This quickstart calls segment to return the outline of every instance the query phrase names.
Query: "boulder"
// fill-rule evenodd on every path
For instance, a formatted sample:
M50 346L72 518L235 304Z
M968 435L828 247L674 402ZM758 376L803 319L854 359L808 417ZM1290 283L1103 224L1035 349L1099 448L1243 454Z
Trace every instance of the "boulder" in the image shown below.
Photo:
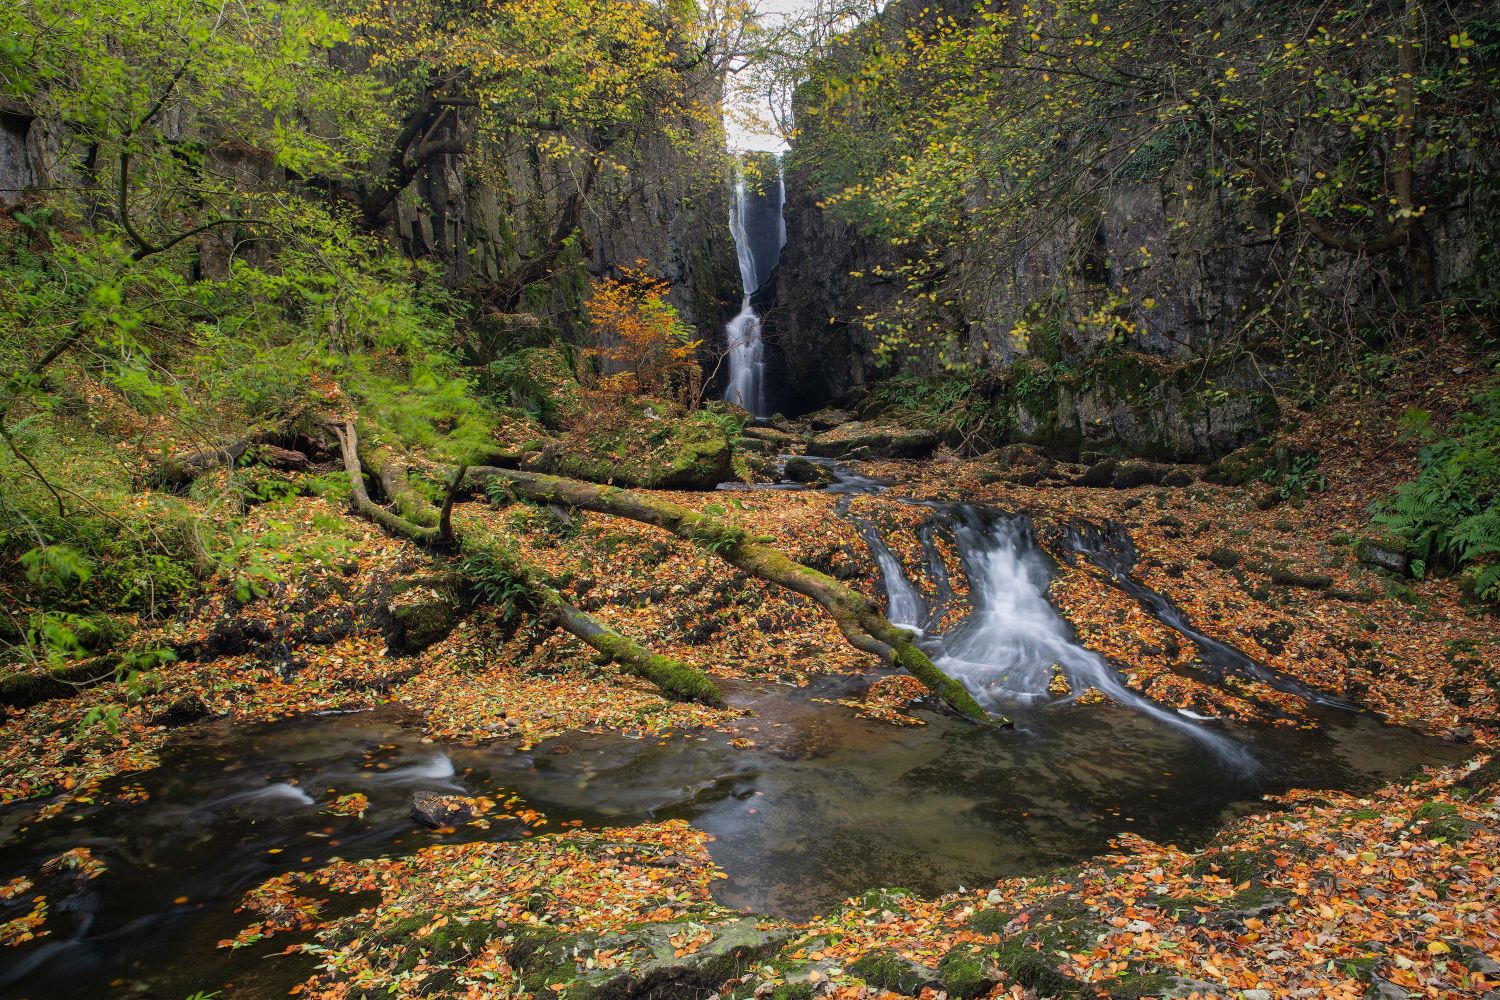
M793 457L786 462L782 473L783 479L816 487L827 486L835 481L836 477L827 467L802 457Z
M814 431L820 432L830 430L853 420L853 415L846 411L830 407L823 409L811 414L805 418Z
M808 445L808 453L816 457L873 459L878 458L899 459L927 457L938 445L938 436L934 431L891 424L853 422L815 436Z
M1111 484L1118 489L1127 489L1160 483L1171 469L1156 463L1137 461L1126 461L1118 464Z
M1391 536L1363 538L1356 545L1356 554L1359 561L1365 565L1403 575L1409 570L1411 559L1410 549L1407 543L1402 539Z
M455 795L447 795L425 791L414 792L410 814L414 820L433 829L460 825L474 819L480 812L467 797Z

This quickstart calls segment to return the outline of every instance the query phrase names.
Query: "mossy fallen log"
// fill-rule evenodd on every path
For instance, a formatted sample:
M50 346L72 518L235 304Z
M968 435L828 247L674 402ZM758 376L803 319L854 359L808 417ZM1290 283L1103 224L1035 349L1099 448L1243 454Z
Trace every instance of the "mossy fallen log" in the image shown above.
M362 466L379 484L381 492L400 515L415 524L425 527L436 527L440 511L420 492L411 486L408 474L408 465L394 450L378 442L369 434L359 440L359 458Z
M627 671L641 677L672 697L719 707L724 704L721 693L711 679L701 671L679 660L653 653L633 640L613 630L568 602L531 567L500 546L471 541L465 544L465 551L472 556L482 551L492 565L521 585L529 599L530 609L541 621L554 625L573 635Z
M629 672L643 677L671 697L696 701L715 706L723 705L722 695L706 674L680 661L654 654L634 641L614 631L564 600L534 569L501 548L480 543L461 544L451 529L451 511L455 496L465 480L465 468L456 469L434 525L421 524L373 502L365 486L357 431L351 421L334 427L351 487L351 502L355 511L392 534L432 547L459 547L471 553L482 547L501 571L522 586L539 618L565 630Z
M958 713L974 721L994 722L961 684L944 673L915 645L913 633L892 625L864 595L827 575L802 565L737 527L648 494L552 476L490 467L472 467L468 474L473 481L503 483L519 497L618 516L656 526L700 544L747 573L814 599L829 613L849 644L911 674Z

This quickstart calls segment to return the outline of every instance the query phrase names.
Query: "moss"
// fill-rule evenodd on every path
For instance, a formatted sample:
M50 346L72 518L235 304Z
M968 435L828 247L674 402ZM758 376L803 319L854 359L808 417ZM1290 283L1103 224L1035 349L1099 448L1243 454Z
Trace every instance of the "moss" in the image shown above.
M950 997L956 1000L971 1000L989 993L998 980L994 966L988 961L983 951L970 946L961 945L953 948L940 960L937 971L944 989Z
M798 982L796 983L781 983L774 988L770 995L772 1000L810 1000L819 995L815 984L808 982Z
M982 910L972 915L966 923L968 928L979 933L988 934L1003 934L1012 916L999 910Z
M1221 546L1215 548L1206 554L1205 559L1222 569L1230 569L1238 565L1243 559L1243 555L1235 550Z
M881 950L867 954L848 966L847 972L868 984L891 992L914 995L933 977L926 970L893 951Z
M1271 581L1277 585L1298 587L1321 590L1330 587L1333 581L1331 576L1320 573L1303 571L1288 567L1279 567L1272 570L1270 574Z
M1188 869L1189 873L1197 877L1215 876L1236 884L1253 881L1274 867L1275 859L1274 852L1228 851L1215 851L1201 855Z
M1261 478L1267 467L1270 441L1261 440L1242 447L1224 456L1209 466L1204 474L1204 479L1210 482L1225 485L1246 485Z
M1052 960L1028 943L1028 938L1022 938L1005 945L995 956L996 965L1012 980L1044 996L1059 997L1071 997L1080 994L1080 984L1059 972Z
M1111 981L1108 985L1108 996L1114 1000L1140 1000L1144 998L1161 996L1178 984L1180 977L1173 973L1157 971L1131 973Z
M1461 786L1473 792L1486 792L1500 785L1500 753L1495 753L1486 763L1462 779Z
M909 638L894 645L896 665L919 679L926 686L962 715L974 721L989 723L994 721L977 702L962 684L939 670L926 655L919 650ZM1002 717L999 724L1009 724L1009 720Z

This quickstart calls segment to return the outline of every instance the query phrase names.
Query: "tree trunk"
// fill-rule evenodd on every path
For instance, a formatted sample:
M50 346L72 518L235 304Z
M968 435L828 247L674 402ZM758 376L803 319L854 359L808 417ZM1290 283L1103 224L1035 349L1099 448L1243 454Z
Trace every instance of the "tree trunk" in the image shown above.
M659 527L709 548L726 561L752 575L807 596L824 607L850 644L910 673L958 713L974 721L993 721L962 685L942 672L914 643L912 633L892 625L862 594L823 573L802 565L746 534L743 530L647 494L545 475L487 467L470 468L470 476L506 483L518 496L622 517Z
M724 705L721 694L708 675L681 661L654 654L568 603L529 566L495 547L488 547L489 553L502 563L506 572L526 589L530 601L539 618L568 632L629 672L643 677L669 696L716 706ZM455 498L464 481L466 469L462 467L455 472L441 510L435 514L436 525L422 525L373 502L367 492L359 456L359 438L352 422L334 427L351 487L351 502L355 511L390 533L427 546L448 547L458 544L451 528L451 510Z

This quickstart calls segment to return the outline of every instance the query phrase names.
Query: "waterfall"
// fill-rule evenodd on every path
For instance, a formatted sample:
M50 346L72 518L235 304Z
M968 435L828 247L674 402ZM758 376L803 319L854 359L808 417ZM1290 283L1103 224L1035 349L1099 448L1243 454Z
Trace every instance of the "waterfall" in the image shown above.
M730 229L735 242L743 293L741 309L726 327L728 376L723 398L744 407L756 416L766 416L765 361L761 319L753 308L752 297L768 278L786 238L785 221L782 213L785 191L778 157L777 161L777 183L773 199L751 189L742 171L736 176L733 203L730 214ZM775 227L766 227L767 216L774 209Z

